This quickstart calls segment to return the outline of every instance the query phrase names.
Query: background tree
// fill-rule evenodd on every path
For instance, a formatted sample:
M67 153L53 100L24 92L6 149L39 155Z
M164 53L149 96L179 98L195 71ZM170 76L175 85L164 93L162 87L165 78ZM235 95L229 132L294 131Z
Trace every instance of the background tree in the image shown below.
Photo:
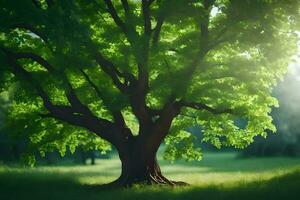
M1 90L15 86L14 100L10 109L8 118L23 123L24 130L29 130L31 140L42 153L57 147L63 154L68 146L73 151L80 142L86 139L92 140L94 144L105 150L110 143L117 149L122 165L122 174L114 184L127 185L143 182L150 183L177 184L163 176L156 159L156 153L161 143L165 140L167 147L167 157L174 158L201 159L200 149L193 145L194 136L183 130L197 122L204 130L204 139L218 147L223 145L241 148L252 142L254 135L265 135L266 129L275 130L270 113L271 107L277 105L276 99L270 96L272 88L285 73L290 56L295 53L297 36L295 31L299 25L299 2L292 0L146 0L139 1L83 0L74 1L38 0L26 0L22 1L2 0L0 11L1 33L0 37L1 49L0 53L1 69ZM239 128L235 122L242 119L246 122L246 126Z

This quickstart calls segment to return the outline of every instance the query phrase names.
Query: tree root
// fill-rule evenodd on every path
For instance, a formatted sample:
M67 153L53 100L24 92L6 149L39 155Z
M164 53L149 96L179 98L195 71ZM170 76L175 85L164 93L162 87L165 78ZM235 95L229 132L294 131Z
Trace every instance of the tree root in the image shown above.
M176 181L170 180L166 178L163 176L155 176L151 175L146 179L138 179L140 180L130 178L128 177L125 178L125 177L120 178L112 182L105 184L94 186L92 186L93 189L100 190L110 190L119 189L130 188L138 185L141 186L155 186L170 187L174 187L189 186L189 184L185 182L180 181Z
M148 177L144 178L132 178L129 176L125 177L121 177L118 179L110 183L103 185L103 187L108 188L129 188L135 185L148 186L148 185L167 186L175 187L180 186L189 186L189 184L185 182L181 181L176 181L170 180L165 177L162 175L154 175L150 174Z

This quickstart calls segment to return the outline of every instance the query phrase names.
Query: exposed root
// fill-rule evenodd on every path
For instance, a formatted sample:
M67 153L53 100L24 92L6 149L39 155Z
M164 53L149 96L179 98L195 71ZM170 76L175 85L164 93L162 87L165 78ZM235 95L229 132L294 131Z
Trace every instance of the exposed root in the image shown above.
M134 185L149 185L168 186L174 187L179 186L187 186L190 184L180 181L173 181L168 179L162 175L160 174L149 174L149 176L142 178L133 178L129 176L123 177L121 177L115 181L111 183L107 184L107 186L112 187L131 187Z
M168 179L164 176L163 175L158 164L157 160L155 158L155 162L151 165L148 165L148 167L134 168L122 168L122 173L120 177L116 180L110 183L101 186L101 188L105 189L124 188L129 188L135 185L142 185L146 186L147 185L168 186L174 187L181 186L188 186L189 184L179 181L173 181Z
M142 180L140 178L139 180L135 179L136 180L130 179L128 176L127 178L123 177L116 180L112 182L105 184L101 185L93 186L90 188L97 190L110 190L119 189L130 188L134 186L134 185L147 186L153 185L154 186L165 186L169 187L169 186L173 187L184 186L189 186L189 184L185 182L179 181L173 181L168 179L163 176L155 176L151 175L146 179Z
M177 186L188 186L189 184L185 182L180 181L176 181L170 180L165 177L162 175L154 177L153 178L154 184L161 185L165 185L174 187Z

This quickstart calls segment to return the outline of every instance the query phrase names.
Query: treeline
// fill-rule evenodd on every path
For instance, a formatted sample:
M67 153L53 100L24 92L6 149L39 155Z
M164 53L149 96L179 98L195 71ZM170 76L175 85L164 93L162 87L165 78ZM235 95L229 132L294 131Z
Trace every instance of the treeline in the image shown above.
M35 153L37 164L46 164L48 165L60 163L85 164L92 164L92 165L96 164L96 158L108 158L109 154L103 155L97 150L86 150L83 148L79 148L73 153L67 150L66 154L63 158L58 151L48 152L43 157L37 152ZM19 163L26 164L22 161L26 158L26 153L28 150L28 142L26 138L18 137L11 137L6 134L2 131L0 134L0 162L9 163Z

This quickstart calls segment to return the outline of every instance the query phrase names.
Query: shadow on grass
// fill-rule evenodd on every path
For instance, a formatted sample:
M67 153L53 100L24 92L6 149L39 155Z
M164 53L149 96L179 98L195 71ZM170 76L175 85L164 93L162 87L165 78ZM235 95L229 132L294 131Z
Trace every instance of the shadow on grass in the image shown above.
M0 199L7 200L21 199L24 200L28 199L32 200L39 199L48 200L52 199L65 200L86 200L99 199L103 200L110 199L153 199L157 200L164 199L168 199L177 200L182 199L186 200L211 199L209 200L218 199L230 200L237 199L290 199L300 199L300 169L291 173L265 181L248 182L241 182L228 185L214 185L202 187L200 186L193 186L172 188L166 187L137 187L129 189L102 190L95 185L83 185L77 181L72 177L52 174L48 175L45 173L30 174L22 173L0 173Z

